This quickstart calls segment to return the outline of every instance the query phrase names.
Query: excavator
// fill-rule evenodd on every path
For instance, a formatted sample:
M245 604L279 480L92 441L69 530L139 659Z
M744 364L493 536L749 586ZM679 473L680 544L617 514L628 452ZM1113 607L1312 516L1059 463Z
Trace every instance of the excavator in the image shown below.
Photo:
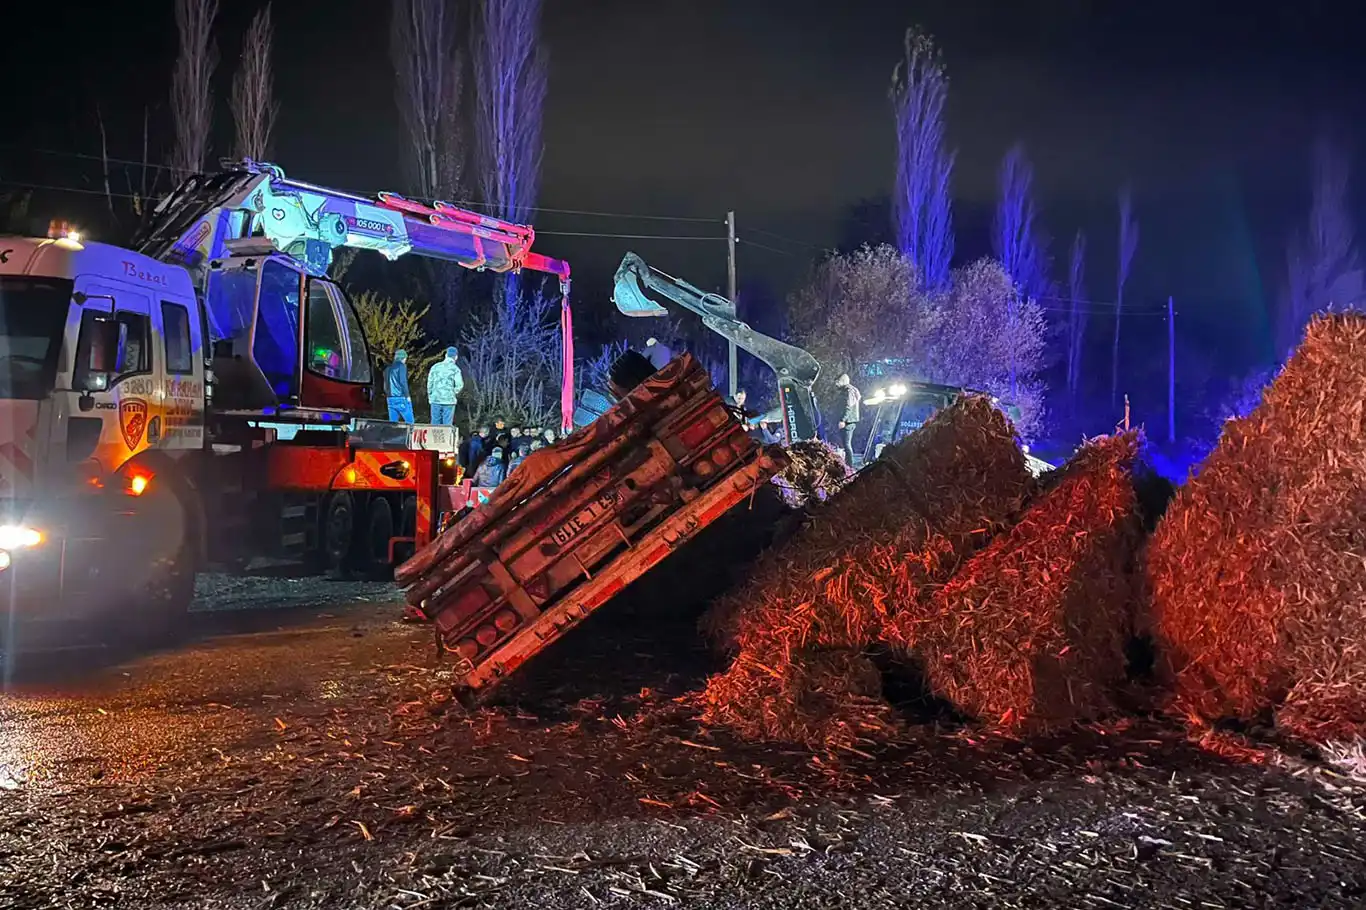
M820 364L810 352L757 332L739 320L734 302L718 294L705 292L693 285L649 265L637 253L627 252L615 273L613 300L619 312L629 317L658 317L668 315L669 310L652 298L652 294L699 316L706 327L769 366L777 376L779 402L777 410L757 417L756 421L781 423L785 444L816 438L820 418L812 388L820 375Z
M361 420L373 397L373 368L365 334L342 288L326 276L334 252L342 247L377 251L391 260L413 254L492 272L541 271L560 281L562 320L568 320L569 265L532 251L534 229L469 212L443 202L419 203L388 192L371 198L290 179L273 164L227 161L219 173L191 177L157 205L146 227L127 248L66 237L0 237L0 579L9 595L0 634L29 620L118 616L123 626L153 625L186 611L197 574L207 563L232 565L259 558L291 560L330 574L392 576L392 566L433 538L443 514L463 508L442 467L456 447L453 428ZM566 420L572 411L572 367L567 358L561 399Z

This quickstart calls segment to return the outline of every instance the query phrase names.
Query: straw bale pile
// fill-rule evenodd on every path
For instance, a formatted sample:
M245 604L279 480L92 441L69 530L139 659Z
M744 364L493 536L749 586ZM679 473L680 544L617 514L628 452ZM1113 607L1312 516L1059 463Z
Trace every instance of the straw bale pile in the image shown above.
M781 492L785 501L791 506L797 508L824 501L840 491L853 478L853 472L838 450L822 440L797 441L785 450L790 460L788 466L773 478L773 483Z
M1182 488L1155 531L1148 552L1147 578L1152 591L1152 626L1181 709L1205 719L1253 719L1280 706L1283 721L1314 739L1366 731L1366 497L1366 316L1346 313L1313 321L1303 342L1250 416L1227 424L1219 444L1197 475Z
M1090 440L1049 481L1012 529L967 561L946 584L927 597L916 596L924 582L913 569L896 575L896 589L912 589L898 598L904 606L888 623L887 640L919 658L929 689L967 715L1010 729L1040 729L1097 716L1114 708L1113 696L1125 676L1124 645L1132 624L1135 561L1144 534L1133 477L1142 442L1137 432Z
M717 601L703 625L727 650L738 652L737 667L710 680L704 697L708 718L721 721L750 712L773 712L776 716L751 720L749 729L778 729L798 722L779 715L801 711L789 688L800 672L791 666L824 650L858 650L880 640L885 622L900 606L895 598L911 594L909 587L892 585L894 572L930 584L945 582L959 563L1018 512L1033 483L1007 419L984 398L968 398L942 410L923 427L886 450L880 460L859 474L839 495L812 509L807 524L783 545L770 550L758 561L747 583ZM776 693L772 699L748 691L740 679L765 670Z

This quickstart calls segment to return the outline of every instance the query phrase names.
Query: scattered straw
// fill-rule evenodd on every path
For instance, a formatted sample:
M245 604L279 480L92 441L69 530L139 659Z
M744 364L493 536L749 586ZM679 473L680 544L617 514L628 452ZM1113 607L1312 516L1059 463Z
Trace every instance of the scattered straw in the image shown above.
M787 503L798 508L824 501L840 491L853 478L853 472L838 450L822 440L798 441L786 449L789 459L789 465L772 479L773 484L778 487Z
M880 672L868 657L852 649L803 652L775 667L758 664L743 653L726 672L713 676L701 698L708 721L726 726L742 737L754 740L781 741L828 749L848 748L861 738L884 737L896 728L891 708L883 698Z
M1149 547L1147 573L1152 592L1152 621L1165 667L1183 708L1202 717L1252 719L1282 705L1281 719L1305 736L1341 738L1351 728L1366 730L1366 557L1366 317L1347 313L1313 321L1303 342L1250 416L1227 424L1219 444L1196 476L1181 490L1158 527Z

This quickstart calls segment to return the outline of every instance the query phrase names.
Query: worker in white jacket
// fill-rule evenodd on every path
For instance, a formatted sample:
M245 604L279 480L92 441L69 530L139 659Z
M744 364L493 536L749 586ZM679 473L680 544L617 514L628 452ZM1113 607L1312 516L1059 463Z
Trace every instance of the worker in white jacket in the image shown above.
M428 375L427 386L431 415L431 423L435 425L453 425L455 408L459 394L463 389L463 375L457 363L458 351L456 347L451 346L446 349L445 358L431 367Z

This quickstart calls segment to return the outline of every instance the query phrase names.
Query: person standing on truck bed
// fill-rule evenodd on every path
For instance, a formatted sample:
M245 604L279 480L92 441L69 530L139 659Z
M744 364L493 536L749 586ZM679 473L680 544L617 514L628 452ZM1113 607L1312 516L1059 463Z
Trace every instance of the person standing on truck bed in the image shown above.
M435 425L453 425L455 408L458 397L463 388L463 376L457 363L458 351L456 347L451 346L446 349L445 358L430 368L427 381L428 395L431 411L431 423Z
M854 468L854 455L852 446L855 429L860 420L860 411L861 393L851 381L849 374L843 373L836 380L836 386L845 391L845 405L838 425L841 431L843 454L848 465Z
M393 362L384 370L384 383L388 409L388 417L391 422L413 424L415 419L411 398L406 364L407 356L406 351L400 349L395 351Z

